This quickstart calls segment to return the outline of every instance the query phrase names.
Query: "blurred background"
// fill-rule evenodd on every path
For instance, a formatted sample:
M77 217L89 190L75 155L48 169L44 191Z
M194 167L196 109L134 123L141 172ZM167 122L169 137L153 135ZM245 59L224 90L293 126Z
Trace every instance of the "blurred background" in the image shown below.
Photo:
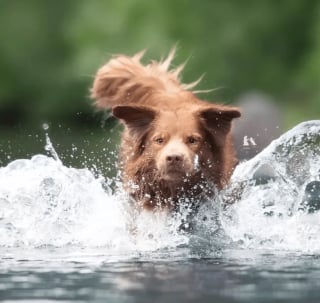
M215 89L201 98L227 104L249 104L257 99L273 104L269 114L268 109L258 110L253 115L270 117L275 130L269 131L275 136L302 121L320 118L320 0L306 0L257 1L251 0L203 0L199 1L183 0L164 0L160 1L140 0L66 0L62 1L42 0L0 0L0 164L4 165L14 158L27 157L44 150L46 139L43 123L48 124L50 137L58 153L68 165L82 166L89 157L91 162L107 161L107 151L101 152L106 146L112 148L117 142L118 130L115 121L106 114L96 113L89 97L89 89L96 71L112 54L123 53L130 55L147 48L145 62L165 56L173 46L177 44L177 54L174 64L187 63L182 80L188 83L204 75L198 89Z

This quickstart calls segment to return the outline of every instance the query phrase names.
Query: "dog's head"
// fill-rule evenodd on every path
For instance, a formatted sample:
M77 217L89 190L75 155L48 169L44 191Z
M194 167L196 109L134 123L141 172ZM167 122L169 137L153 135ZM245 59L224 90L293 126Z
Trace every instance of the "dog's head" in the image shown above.
M188 180L201 175L212 179L218 183L225 176L222 176L226 154L225 146L231 126L231 121L235 118L240 116L238 109L224 106L196 104L190 106L181 102L182 106L173 110L169 110L142 106L118 106L113 108L113 115L122 121L127 130L127 138L131 143L132 150L131 154L133 158L148 159L144 161L145 164L153 167L153 174L159 178L177 186Z
M122 143L122 160L124 180L135 183L141 188L145 186L154 187L152 182L159 181L165 188L169 187L171 192L174 187L180 187L188 182L189 186L199 183L199 178L212 181L221 188L227 182L234 164L234 158L231 139L229 134L232 120L240 116L240 111L236 108L220 105L215 105L198 99L192 90L196 85L198 81L188 84L181 83L179 78L184 65L170 70L170 65L176 51L172 50L166 59L159 62L153 61L146 65L140 63L143 53L130 57L120 55L112 59L98 70L91 91L91 95L96 101L97 108L112 108L113 115L125 125L125 130ZM144 185L144 180L149 183Z

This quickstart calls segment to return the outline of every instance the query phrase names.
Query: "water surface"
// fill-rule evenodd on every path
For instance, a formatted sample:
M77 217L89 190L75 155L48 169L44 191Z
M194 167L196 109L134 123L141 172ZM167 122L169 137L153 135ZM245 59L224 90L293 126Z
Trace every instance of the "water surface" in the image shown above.
M57 300L61 302L302 302L319 302L320 294L320 214L320 121L310 121L298 126L274 142L255 158L238 166L233 176L231 185L213 201L207 201L194 219L195 227L192 232L179 231L179 227L188 214L188 210L176 216L168 216L162 213L137 213L128 206L128 199L117 179L107 179L97 171L84 167L80 169L65 166L47 136L46 149L50 155L36 155L31 158L15 160L0 169L0 300L7 302L45 302ZM134 220L135 232L131 228Z

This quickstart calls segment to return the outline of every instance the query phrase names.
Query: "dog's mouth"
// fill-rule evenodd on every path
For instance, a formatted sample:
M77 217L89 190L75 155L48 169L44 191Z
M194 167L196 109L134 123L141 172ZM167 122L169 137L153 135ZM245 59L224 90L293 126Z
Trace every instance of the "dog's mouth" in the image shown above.
M182 181L192 175L192 173L187 171L183 168L172 167L168 167L165 171L162 172L162 177L164 180L178 182L176 183L184 182Z

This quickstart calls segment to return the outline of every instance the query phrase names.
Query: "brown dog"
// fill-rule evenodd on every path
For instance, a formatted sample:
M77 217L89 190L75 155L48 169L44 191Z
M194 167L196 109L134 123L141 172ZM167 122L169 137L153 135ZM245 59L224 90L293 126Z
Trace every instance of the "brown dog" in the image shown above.
M157 62L153 61L145 66L140 63L143 53L138 54L132 57L118 56L112 59L98 70L91 92L98 108L112 108L113 115L121 121L125 127L122 139L121 152L121 165L124 187L137 202L145 208L150 209L157 207L168 209L174 209L178 205L180 197L192 197L197 196L208 190L208 185L221 189L227 184L236 162L230 132L232 119L240 117L240 113L237 108L221 105L212 104L199 100L191 90L197 83L186 85L179 82L179 75L184 66L169 71L170 64L174 56L173 50L165 61Z

